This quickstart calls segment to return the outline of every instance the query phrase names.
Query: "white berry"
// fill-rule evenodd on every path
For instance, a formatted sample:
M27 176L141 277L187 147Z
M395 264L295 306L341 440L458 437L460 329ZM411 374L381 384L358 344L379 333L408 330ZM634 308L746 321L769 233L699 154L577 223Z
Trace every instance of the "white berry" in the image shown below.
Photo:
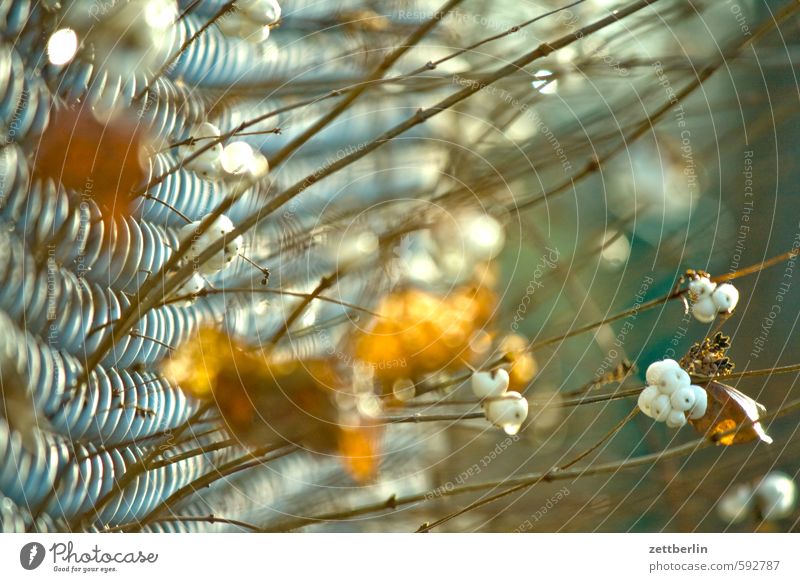
M195 295L201 292L205 287L206 281L198 272L194 272L190 278L183 284L178 293L179 296L184 295Z
M710 323L717 317L718 310L714 302L710 296L706 296L693 303L691 308L692 314L696 320L702 323Z
M276 23L281 18L281 10L280 6L276 0L239 0L236 4L238 10L244 15L252 19L262 25L268 25Z
M786 518L792 514L795 508L797 495L796 485L791 477L781 472L776 471L765 476L755 488L755 498L762 518L770 520Z
M646 379L648 384L653 385L657 385L665 373L671 370L680 368L679 364L675 360L669 359L658 361L651 364L646 371Z
M677 411L684 412L691 410L695 403L695 394L691 386L686 386L681 388L680 388L671 394L670 400L672 409Z
M684 370L679 367L671 368L661 374L660 378L657 384L660 391L664 394L671 395L677 390L681 388L691 386L691 381L690 376Z
M196 221L183 227L180 231L181 240L191 240L191 247L186 258L191 262L198 262L200 255L213 243L221 237L228 234L234 230L234 226L231 220L225 215L220 215L203 234L197 236L197 231L202 221ZM196 265L199 273L205 275L211 275L221 270L231 262L237 255L244 241L240 235L234 238L226 238L225 245L221 251L211 257L202 264Z
M495 257L504 246L505 236L504 228L498 220L488 214L477 213L464 216L460 225L460 231L461 239L458 243L462 244L467 255L478 260L489 260Z
M256 159L255 154L252 148L247 142L241 141L234 141L224 147L220 160L222 168L227 173L236 175L244 173L254 165Z
M248 169L249 174L255 178L265 177L269 172L270 166L266 157L258 151L254 151L253 158Z
M738 523L745 519L751 511L753 506L753 490L748 484L738 484L727 491L720 499L716 507L718 515L725 521L729 523Z
M659 394L658 388L655 386L647 386L640 394L638 400L638 406L646 416L653 417L652 406L654 400Z
M218 27L225 36L244 40L255 43L259 43L265 41L269 36L270 31L269 27L241 13L235 12L225 16L218 21Z
M503 395L509 386L510 380L509 373L504 369L500 368L489 372L477 372L472 376L471 383L474 394L479 398L497 397Z
M690 387L694 394L695 399L694 404L689 411L689 419L698 419L702 417L706 414L708 399L708 393L701 387L696 385L692 385Z
M679 428L685 425L687 421L685 413L679 410L673 410L669 414L666 420L666 425L671 428Z
M707 297L711 295L716 287L716 283L711 282L708 277L700 277L690 281L689 286L690 293L695 301L703 297Z
M735 308L739 299L739 292L731 283L724 283L715 289L711 297L714 304L718 312L731 313Z
M193 132L191 137L195 140L193 143L178 147L178 156L181 161L186 160L184 164L186 168L191 170L199 174L208 180L219 174L220 168L220 161L223 150L222 145L218 143L203 152L195 158L190 160L189 158L202 148L208 145L209 138L218 138L221 134L220 130L214 125L209 123L203 123Z
M665 394L659 394L653 401L651 405L652 416L656 421L661 422L666 421L671 411L670 397Z
M520 394L514 391L505 393L502 397L487 399L484 403L484 412L487 419L490 423L503 429L509 435L513 435L517 433L527 416L528 410L528 401Z
M392 390L393 395L399 402L406 402L414 398L416 394L416 388L414 382L407 378L400 378L394 382Z

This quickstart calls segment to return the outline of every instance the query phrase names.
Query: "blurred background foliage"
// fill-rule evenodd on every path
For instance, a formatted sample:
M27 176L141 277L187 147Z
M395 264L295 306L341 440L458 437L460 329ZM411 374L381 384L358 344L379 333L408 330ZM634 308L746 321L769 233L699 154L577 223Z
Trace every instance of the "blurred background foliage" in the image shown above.
M800 25L796 14L770 28L776 14L792 2L757 0L661 0L650 7L568 45L500 80L284 204L244 239L243 247L254 262L270 269L270 287L308 293L341 262L349 231L380 236L411 221L413 234L382 243L381 256L328 294L374 309L384 295L407 285L449 296L474 274L469 256L452 263L426 252L426 230L413 222L478 208L503 224L504 246L483 282L491 280L500 300L488 326L497 337L515 332L539 343L668 293L688 268L724 275L800 246L797 182L798 89L795 62ZM595 444L628 415L635 402L629 398L561 408L558 403L627 360L637 366L621 387L641 386L648 363L668 356L677 359L712 328L686 314L680 301L671 302L546 346L534 353L539 371L523 393L532 404L524 429L512 439L480 419L397 424L385 432L380 479L368 485L354 483L329 456L295 453L215 483L174 508L176 515L226 515L269 529L301 526L294 518L342 512L343 519L304 527L309 531L410 531L503 488L456 496L435 494L450 487L497 481L558 467ZM386 72L399 79L378 86L295 151L282 149L338 102L326 100L278 115L250 129L277 132L243 138L271 162L270 184L258 186L229 212L235 225L284 189L369 143L382 132L542 44L577 31L625 4L611 0L585 0L512 33L506 31L567 2L464 0L443 17L436 28ZM762 523L755 514L733 525L723 520L714 509L735 484L753 482L774 469L799 477L796 413L765 423L775 442L709 448L647 466L535 485L447 521L442 531L796 531L799 516ZM285 0L280 25L270 32L263 71L230 79L222 62L196 55L179 61L177 78L195 91L187 100L200 108L192 123L211 119L224 132L260 113L344 87L363 78L439 7L437 2L349 0L335 3ZM736 372L800 363L795 334L799 286L789 262L737 280L742 299L721 330L731 336ZM300 300L246 296L219 302L204 297L196 302L238 335L262 341L281 328ZM588 466L661 451L698 438L689 427L676 432L639 414L580 464ZM363 325L340 307L308 312L282 346L297 357L311 357L327 348L315 328L345 315L346 325L329 326L335 343ZM731 383L773 411L800 396L795 373L735 380ZM460 413L465 407L442 405L439 399L469 400L469 382L420 399L408 413ZM209 279L209 285L256 288L263 274L242 261ZM710 68L714 74L658 118L652 115ZM231 524L196 523L161 528L237 530ZM386 256L406 262L400 281L387 274ZM392 498L428 493L431 498L392 509ZM499 38L427 68L429 64L493 35ZM348 511L387 500L387 510L348 516ZM27 72L53 82L58 75L27 62ZM199 24L223 4L210 1L196 18ZM8 46L32 40L17 32L3 39ZM209 456L199 474L230 458ZM141 509L110 525L134 521L149 513ZM135 217L151 220L159 210L139 208ZM188 137L189 126L168 132L173 140ZM745 44L762 26L765 32L753 45ZM20 143L33 156L38 146L30 141ZM56 25L35 11L47 31ZM7 2L12 13L26 2ZM590 388L606 394L614 385Z

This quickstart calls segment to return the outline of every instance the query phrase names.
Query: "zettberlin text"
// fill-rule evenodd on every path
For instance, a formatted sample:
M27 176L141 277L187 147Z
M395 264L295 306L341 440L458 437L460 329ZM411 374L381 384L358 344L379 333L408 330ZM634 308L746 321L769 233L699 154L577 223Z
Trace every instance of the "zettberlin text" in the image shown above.
M685 553L698 554L696 553L704 554L708 553L708 547L695 544L690 545L692 546L679 546L672 544L674 545L654 546L649 546L649 553L666 554L672 554Z

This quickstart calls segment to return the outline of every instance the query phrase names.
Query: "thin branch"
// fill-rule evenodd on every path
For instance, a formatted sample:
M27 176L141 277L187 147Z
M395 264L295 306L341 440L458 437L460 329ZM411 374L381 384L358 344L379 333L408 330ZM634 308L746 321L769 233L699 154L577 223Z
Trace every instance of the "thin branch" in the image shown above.
M474 493L502 486L519 487L537 483L614 473L621 470L650 465L671 459L682 457L711 446L717 443L703 437L685 444L654 453L623 460L577 468L572 468L556 471L551 470L531 473L513 478L447 488L439 487L432 490L403 497L391 496L385 501L362 506L350 510L331 512L314 517L301 517L269 528L265 531L283 532L318 523L344 520L395 509L402 506L426 502L443 497L449 497L469 493ZM789 403L776 412L762 417L757 421L761 422L800 410L800 398ZM747 421L717 437L727 436L752 425L753 421Z
M520 204L515 203L507 209L511 212L517 212L537 205L574 187L575 183L589 176L599 169L602 165L621 152L627 151L631 144L652 130L657 121L696 90L721 67L727 63L727 59L723 58L701 70L690 84L678 92L654 112L646 117L635 129L604 155L595 157L588 162L583 169L554 188ZM800 8L799 3L793 3L776 13L775 17L767 20L750 36L744 36L735 49L736 53L754 43L791 16Z
M314 299L319 297L321 293L336 283L341 275L340 271L338 271L322 278L316 288L296 306L288 317L284 320L283 324L273 335L268 342L269 346L274 347L289 331L293 323L299 318Z
M660 0L638 0L592 23L563 36L549 43L543 43L533 50L505 66L484 77L480 82L472 83L428 108L418 110L416 114L385 132L368 144L323 167L274 197L255 213L244 219L232 232L209 245L196 260L201 265L223 249L225 242L247 232L280 207L308 188L376 150L409 130L472 96L501 79L520 70L526 66L580 40L589 35L610 26L655 3ZM164 297L183 283L194 270L194 264L184 264L167 281L163 280L168 272L175 267L191 245L190 236L155 276L148 278L139 291L144 298L132 303L110 336L103 341L89 358L79 383L85 382L86 377L114 345L114 337L121 336L131 328L140 312L153 308ZM232 195L221 203L213 212L202 221L197 232L201 234L253 184L247 180L243 188L236 188L236 196Z
M92 516L99 516L102 509L118 495L123 494L126 488L140 475L147 471L150 463L165 451L160 447L155 447L146 457L140 459L126 468L122 475L115 479L114 486L89 509L85 513L74 516L69 522L68 531L80 531L84 529L83 525L85 520ZM211 406L210 402L202 405L188 420L168 435L162 446L172 446L168 440L179 438L183 433L192 428L193 424L201 419ZM53 495L57 491L59 478L55 481L52 489Z
M239 472L262 465L267 462L278 459L298 449L292 445L281 444L277 446L272 445L258 448L251 451L210 471L179 489L168 498L155 507L146 517L135 523L122 525L107 529L106 531L136 531L149 524L164 517L160 514L173 507L180 501L199 490L207 487L219 480Z
M208 215L201 221L194 233L186 237L157 273L148 277L140 287L135 299L121 315L109 335L102 340L92 354L88 356L76 386L85 384L90 374L116 343L115 337L121 337L130 331L142 314L157 306L165 295L164 280L168 273L175 269L192 246L194 237L203 235L219 217L229 208L248 190L256 184L253 179L243 179L223 201ZM182 279L171 278L176 289L194 272L195 265L191 263L180 270ZM236 235L229 235L218 239L219 247L215 252L222 250L226 240L232 240ZM207 261L214 253L203 254L203 261ZM159 288L160 283L160 293L152 293Z
M716 435L714 439L703 438L669 450L619 462L615 462L571 470L557 467L545 472L530 476L514 479L509 479L505 484L510 484L515 481L519 481L508 489L489 497L477 501L430 524L424 524L417 532L427 532L462 514L507 496L517 491L526 489L544 481L550 481L561 480L573 477L581 477L606 473L612 473L624 468L629 468L649 464L648 459L653 463L689 454L712 445L718 444L723 437L736 434L743 429L763 420L790 412L796 409L800 409L800 399L780 409L777 413L754 420L748 420L739 424L732 429ZM620 430L631 415L616 429Z
M360 90L361 85L354 81L350 86L332 90L320 95L284 106L245 121L238 126L213 139L207 144L201 147L174 167L162 174L153 178L145 185L135 191L134 197L138 197L148 190L164 181L167 177L211 148L220 143L235 136L248 135L244 130L266 120L284 113L344 95ZM435 69L439 65L463 53L464 49L435 61L430 62L408 73L389 78L381 78L366 82L362 81L368 88L414 78L422 73ZM517 26L513 26L505 32L488 38L471 46L472 50L494 40L513 34L533 23L567 9L579 3L570 4L544 13Z
M205 516L181 516L179 515L159 518L150 522L151 525L157 523L164 523L199 522L212 524L224 524L237 526L237 527L254 532L261 532L261 528L253 524L240 520L216 516L212 514Z
M335 304L368 314L374 317L380 318L384 318L385 316L358 305L323 295L312 296L312 294L271 288L254 287L250 288L246 287L234 287L230 288L211 289L207 288L193 294L187 294L171 298L163 302L160 306L207 296L216 294L237 293L262 293L280 295L301 298L308 298Z
M542 348L613 322L627 317L659 306L671 300L682 296L687 293L687 289L676 289L664 296L644 303L639 304L605 319L580 327L558 336L532 344L528 350L532 352ZM790 259L800 254L800 250L795 249L754 265L739 270L733 273L727 274L713 278L714 281L731 281L760 271Z
M792 259L800 254L800 249L795 248L780 255L771 258L759 263L738 270L732 273L722 275L711 278L712 282L727 282L748 275L759 272L765 269Z
M380 421L387 424L432 422L441 421L456 421L476 419L480 419L485 418L485 414L482 412L470 412L446 414L424 415L419 413L406 416L392 416L380 418Z
M201 455L206 454L227 448L236 447L242 443L238 440L233 438L205 445L188 450L173 456L166 457L161 460L153 462L148 465L147 470L154 470L160 468Z
M382 78L389 69L409 50L417 44L452 10L464 0L449 0L441 8L415 30L404 42L388 55L382 61L363 83L347 93L346 97L342 100L326 114L313 123L304 131L278 151L270 160L271 167L277 167L311 138L341 115L348 108L370 87L370 83Z
M193 221L186 215L169 203L148 193L146 193L141 196L146 200L151 200L160 204L161 204L177 215L182 219L188 224L189 224Z
M424 533L470 511L477 509L516 492L525 490L536 485L545 480L549 480L547 476L565 471L591 454L616 435L640 410L636 407L593 445L563 465L553 468L538 479L517 485L494 495L480 499L459 510L451 513L430 524L426 523L418 529L418 533Z
M170 56L167 60L159 69L154 76L138 94L134 97L133 102L139 102L157 80L166 73L173 64L189 46L199 38L203 33L223 16L234 9L235 0L230 0L223 5L209 20L201 25L196 32L184 41L177 51ZM188 12L194 6L191 6L181 14L178 20L185 18Z

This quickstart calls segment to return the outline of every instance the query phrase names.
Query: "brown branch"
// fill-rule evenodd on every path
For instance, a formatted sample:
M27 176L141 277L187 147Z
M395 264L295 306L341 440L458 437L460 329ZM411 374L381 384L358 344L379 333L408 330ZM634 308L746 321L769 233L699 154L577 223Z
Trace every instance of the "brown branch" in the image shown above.
M236 0L230 0L223 5L209 20L199 27L197 31L184 41L177 51L171 55L163 65L159 69L154 76L138 94L133 99L134 103L140 101L157 80L166 73L173 64L189 46L211 26L227 13L232 11ZM190 6L179 16L178 20L182 20L194 6Z
M429 491L403 497L391 496L385 501L367 505L343 511L331 512L314 517L300 517L266 529L266 531L283 532L318 523L346 520L350 518L364 516L412 504L421 503L442 497L449 497L469 493L474 493L503 486L517 487L530 485L542 481L546 482L613 473L626 469L649 465L670 459L682 457L716 444L717 440L713 441L701 438L679 446L642 456L591 466L555 471L551 470L533 473L503 480L479 483L448 488L439 487ZM761 417L760 422L788 414L800 409L800 398L787 404L775 413ZM727 436L753 424L751 420L717 436Z
M591 175L605 163L621 152L626 151L632 143L653 129L654 124L697 89L722 66L726 64L727 60L723 58L701 70L690 84L680 91L676 92L674 96L654 112L646 117L634 130L617 145L603 155L592 158L578 173L570 177L558 186L527 201L509 208L509 212L517 212L535 206L556 195L569 190L575 183ZM800 3L791 3L775 14L774 18L770 18L757 29L752 36L744 36L733 52L738 52L760 39L775 27L787 19L800 8Z
M198 256L197 263L202 264L223 249L225 242L247 232L280 207L311 186L378 149L409 130L470 97L503 78L520 70L526 66L580 40L586 36L612 25L660 0L638 0L594 22L549 43L542 43L538 47L507 65L486 76L479 82L472 83L428 108L418 110L416 114L385 132L371 142L328 165L322 167L312 174L277 195L255 213L247 217L230 233L211 244ZM114 337L121 336L131 328L140 313L156 306L160 300L183 283L195 269L193 264L182 265L167 281L163 280L168 272L175 267L191 246L191 240L187 239L156 275L147 279L140 289L141 300L132 303L109 337L104 340L89 358L79 383L85 382L85 378L114 345ZM201 234L253 183L249 181L239 188L202 221L196 233Z
M126 468L123 474L114 480L114 486L89 509L85 513L74 516L69 522L68 531L79 531L83 530L84 521L93 515L99 516L102 509L118 495L123 494L125 489L140 475L147 471L150 463L165 451L160 447L156 447L145 457L140 459ZM169 445L169 440L176 439L192 427L195 421L200 420L210 407L210 404L204 404L184 423L177 428L174 432L168 433L164 445ZM57 478L52 488L53 495L57 492L60 479Z
M151 521L150 524L160 523L183 522L198 522L213 524L217 523L238 526L237 527L254 532L261 532L261 528L253 524L240 520L216 516L212 514L205 516L182 516L178 515L174 516L164 517Z
M270 165L274 168L278 166L321 130L335 120L359 98L369 88L371 83L382 78L389 69L409 50L421 41L439 22L443 17L464 0L449 0L437 12L422 24L399 46L382 60L378 66L367 78L364 82L347 93L346 97L328 112L312 124L308 128L278 151L270 161Z
M347 302L323 295L312 296L312 294L265 287L234 287L232 288L210 289L206 288L194 294L187 294L168 299L160 304L160 306L215 294L236 293L262 293L280 295L292 297L314 299L338 305L362 312L377 318L382 318L385 316L353 303Z
M168 498L155 507L145 518L134 523L116 526L105 531L118 531L125 532L141 530L141 528L163 517L162 512L174 507L178 502L221 479L242 471L262 465L269 461L278 459L298 449L293 445L282 444L277 446L273 445L266 446L255 449L212 470L179 489Z

